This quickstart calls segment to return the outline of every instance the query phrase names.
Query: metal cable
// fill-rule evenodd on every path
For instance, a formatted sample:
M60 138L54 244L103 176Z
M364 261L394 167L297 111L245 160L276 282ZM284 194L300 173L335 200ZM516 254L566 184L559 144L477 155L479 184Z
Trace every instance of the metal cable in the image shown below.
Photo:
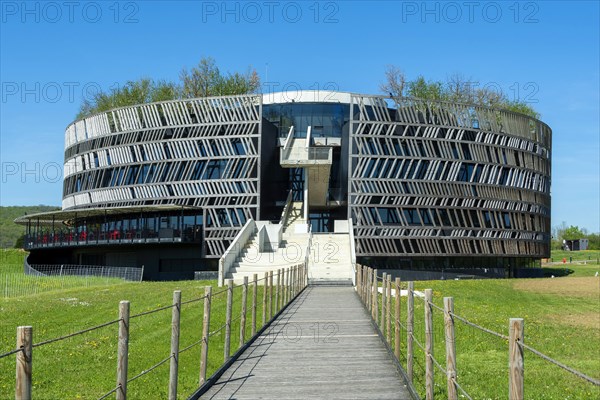
M170 355L170 356L164 359L158 363L148 369L143 371L137 375L127 380L127 384L149 373L155 369L162 365L168 361L172 358L173 358L173 355Z
M92 327L76 332L66 335L52 339L33 344L32 347L37 347L66 339L72 337L79 335L95 330L111 325L117 323L121 321L121 319L117 319L103 324Z
M472 399L468 393L460 386L456 380L457 379L452 378L452 381L454 384L462 393L467 399L472 400Z
M25 349L22 346L21 348L15 349L6 353L2 354L0 354L0 359L22 351Z
M536 355L541 358L553 364L558 366L563 369L597 386L600 386L600 380L595 379L576 370L558 361L553 359L546 355L520 341L517 341L517 344L523 348L528 350Z
M143 316L151 314L168 309L174 307L174 305L167 305L169 306L164 306L159 308L150 310L136 314L130 316L130 319L132 319Z
M471 322L462 317L459 316L453 313L449 313L449 314L467 325L471 326L478 329L490 334L498 337L502 339L506 340L510 339L508 337L504 335L488 329Z

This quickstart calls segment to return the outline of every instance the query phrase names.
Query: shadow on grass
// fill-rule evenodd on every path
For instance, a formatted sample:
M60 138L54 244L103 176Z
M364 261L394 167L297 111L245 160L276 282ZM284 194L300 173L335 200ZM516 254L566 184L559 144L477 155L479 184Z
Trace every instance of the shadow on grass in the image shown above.
M574 273L574 270L567 268L554 268L544 267L543 269L544 273L544 277L549 277L553 276L556 277L560 277L567 276Z

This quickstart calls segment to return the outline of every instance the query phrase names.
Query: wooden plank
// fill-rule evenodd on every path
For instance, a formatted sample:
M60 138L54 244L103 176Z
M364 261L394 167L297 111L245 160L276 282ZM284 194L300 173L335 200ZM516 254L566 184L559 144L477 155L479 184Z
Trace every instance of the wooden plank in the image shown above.
M373 327L369 312L362 306L359 294L349 287L307 287L278 317L264 333L245 351L207 392L203 394L202 399L287 399L310 398L345 399L413 399L391 356ZM298 269L302 281L302 271Z

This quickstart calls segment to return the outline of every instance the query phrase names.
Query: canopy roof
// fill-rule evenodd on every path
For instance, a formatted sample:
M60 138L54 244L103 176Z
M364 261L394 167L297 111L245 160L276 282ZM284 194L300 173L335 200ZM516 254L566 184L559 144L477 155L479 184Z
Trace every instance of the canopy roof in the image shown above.
M168 211L197 210L201 208L196 207L172 205L158 205L154 206L124 207L114 207L108 208L104 207L80 209L61 210L25 215L14 220L16 224L26 225L31 222L36 224L45 225L59 224L72 225L72 221L76 219L97 216L112 216L116 215Z

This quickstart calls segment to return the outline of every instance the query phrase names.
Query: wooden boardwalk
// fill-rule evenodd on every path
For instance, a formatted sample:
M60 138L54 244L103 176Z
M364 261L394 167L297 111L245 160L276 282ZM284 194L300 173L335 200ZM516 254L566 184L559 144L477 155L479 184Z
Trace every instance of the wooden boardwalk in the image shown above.
M353 288L348 287L309 286L274 322L224 373L220 378L201 398L206 399L412 399L404 380L398 371Z

